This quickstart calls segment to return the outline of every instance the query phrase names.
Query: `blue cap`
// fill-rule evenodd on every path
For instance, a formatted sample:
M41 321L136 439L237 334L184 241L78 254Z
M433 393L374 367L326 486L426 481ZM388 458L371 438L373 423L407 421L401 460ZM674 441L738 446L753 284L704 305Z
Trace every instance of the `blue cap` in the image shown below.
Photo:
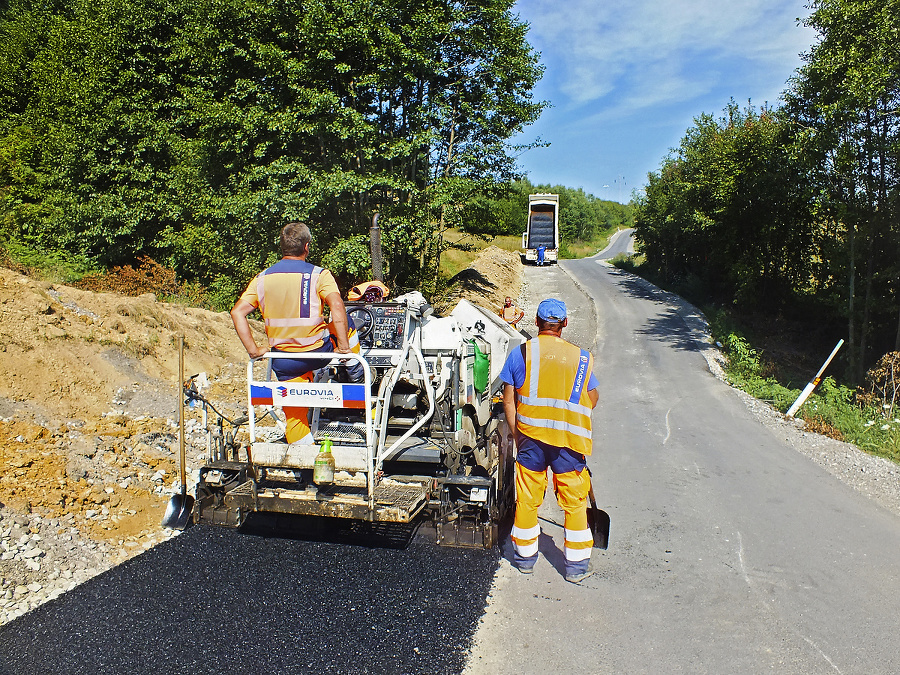
M566 304L562 301L554 298L550 298L542 301L539 305L537 311L537 317L545 321L552 322L558 322L567 318Z

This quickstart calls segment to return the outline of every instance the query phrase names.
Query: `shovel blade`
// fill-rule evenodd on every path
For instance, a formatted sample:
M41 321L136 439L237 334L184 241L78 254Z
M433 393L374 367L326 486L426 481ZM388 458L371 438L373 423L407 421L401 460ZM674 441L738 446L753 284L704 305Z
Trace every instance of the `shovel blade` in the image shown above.
M610 520L608 513L594 506L590 506L587 510L588 522L593 538L593 547L606 550L609 542Z
M177 494L172 496L162 520L162 526L172 529L183 530L187 527L193 509L194 501L194 497L186 494Z

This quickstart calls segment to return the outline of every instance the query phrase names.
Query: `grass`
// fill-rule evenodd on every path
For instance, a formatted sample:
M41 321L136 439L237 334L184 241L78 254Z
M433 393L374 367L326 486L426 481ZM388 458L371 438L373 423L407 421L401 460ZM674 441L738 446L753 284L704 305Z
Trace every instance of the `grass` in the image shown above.
M591 256L603 249L608 245L610 239L619 229L614 226L598 233L593 239L561 243L560 258L576 259Z
M45 281L68 284L81 279L84 275L97 271L96 266L86 257L61 253L57 251L48 251L40 250L13 240L9 240L0 247L0 264L21 274Z
M468 234L456 229L450 229L445 234L445 241L464 247L445 250L441 257L441 274L449 279L470 265L482 250L492 245L506 251L515 252L521 250L521 236L509 235L498 236L489 241L477 236Z
M857 403L855 390L838 383L831 377L826 377L798 411L797 417L805 420L807 430L851 443L867 452L900 463L900 419L886 415L886 410L877 406L864 406ZM781 412L785 414L803 390L786 386L773 377L763 375L760 353L749 345L743 337L734 333L716 335L714 330L714 338L723 345L723 350L728 358L726 376L730 384L761 400L768 402Z

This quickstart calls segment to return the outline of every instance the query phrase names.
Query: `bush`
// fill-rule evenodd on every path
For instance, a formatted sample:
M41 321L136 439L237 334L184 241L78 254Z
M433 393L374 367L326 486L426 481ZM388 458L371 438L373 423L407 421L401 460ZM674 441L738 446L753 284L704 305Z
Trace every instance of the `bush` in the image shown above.
M241 291L230 278L219 277L215 280L210 288L206 288L196 281L179 281L175 271L161 265L148 257L141 257L140 266L136 269L130 265L118 266L104 273L94 273L86 275L73 285L84 290L96 292L113 292L133 297L152 292L161 301L179 303L219 311L230 309L234 299Z
M137 296L146 293L153 293L159 296L174 296L179 292L180 288L175 271L160 265L147 256L139 259L141 264L137 270L130 265L118 266L104 273L98 273L88 274L74 284L77 288L95 292L113 292L131 296Z
M96 271L97 266L88 256L74 255L60 251L47 251L23 244L11 239L0 248L0 264L23 274L33 277L68 284L72 283L80 279L85 275Z
M743 336L734 333L730 333L720 340L724 345L729 361L729 365L731 370L743 376L753 376L760 374L760 360L758 351L750 346L748 342Z

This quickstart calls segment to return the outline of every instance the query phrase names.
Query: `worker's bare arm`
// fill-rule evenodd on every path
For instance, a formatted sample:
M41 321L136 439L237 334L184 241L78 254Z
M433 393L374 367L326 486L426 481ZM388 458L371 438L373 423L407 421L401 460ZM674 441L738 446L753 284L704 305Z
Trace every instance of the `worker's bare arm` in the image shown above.
M516 398L515 388L510 384L504 384L503 395L503 405L508 425L514 432L516 425Z
M591 408L595 408L599 400L599 392L597 388L588 391L588 395L591 402Z
M230 312L235 329L241 342L251 358L259 358L268 351L268 346L261 348L255 343L247 317L256 308L245 300L239 299Z
M325 301L330 310L331 321L335 328L335 336L337 343L335 348L338 353L350 353L351 349L349 343L348 332L349 324L344 303L339 293L333 292L325 296Z

